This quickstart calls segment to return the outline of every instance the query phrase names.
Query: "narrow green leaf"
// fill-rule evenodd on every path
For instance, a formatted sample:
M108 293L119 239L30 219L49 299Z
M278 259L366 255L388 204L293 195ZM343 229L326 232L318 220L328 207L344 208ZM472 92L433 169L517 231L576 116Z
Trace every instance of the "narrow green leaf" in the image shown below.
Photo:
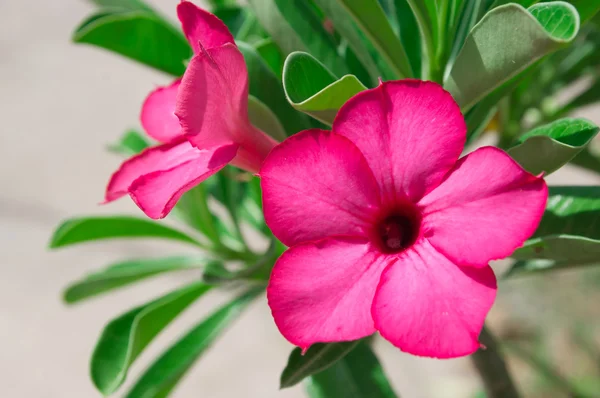
M307 51L307 48L300 38L284 17L276 4L274 0L248 0L248 2L261 24L278 45L285 55L294 51Z
M600 187L588 186L565 186L563 187L551 187L546 210L539 226L532 239L526 242L523 247L516 250L511 257L517 260L523 260L515 265L516 269L512 273L588 265L600 263L600 206Z
M76 282L72 283L66 290L64 294L64 298L67 303L72 304L131 284L162 273L182 270L186 270L203 267L208 262L206 258L202 257L181 257L153 258L128 260L119 262L108 267L98 272L93 273Z
M549 174L557 170L576 156L590 141L598 132L599 128L591 122L585 119L575 119L565 118L537 128L521 136L515 145L507 151L523 168L533 174L545 173Z
M375 83L381 75L376 64L371 55L375 50L366 39L363 40L354 21L351 16L346 10L337 0L315 0L315 2L322 10L325 15L332 21L334 28L347 42L349 47L352 51L356 58L368 73L371 82Z
M346 101L359 92L366 89L354 75L347 75L338 80L324 65L307 53L296 52L289 55L284 64L283 85L288 100L295 109L302 111L327 124L331 125L333 120L339 109Z
M117 9L134 10L145 10L154 12L151 7L144 2L140 0L90 0L97 6L103 8Z
M322 21L311 6L309 2L305 0L271 0L281 13L285 19L294 30L309 52L335 73L340 75L347 74L349 71L343 59L338 52L336 43L332 35L326 31ZM272 36L275 41L278 38Z
M533 6L528 10L516 4L508 4L494 9L486 14L482 20L473 28L455 62L444 86L453 96L465 112L486 95L512 78L518 75L539 59L573 40L579 29L579 19L576 9L566 2L549 2Z
M596 0L570 0L569 2L576 8L580 16L581 22L583 24L590 20L593 17L600 11L600 1Z
M207 318L203 320L162 354L155 362L150 365L127 394L125 398L163 398L168 396L171 391L185 374L233 321L244 311L254 298L265 289L261 288L249 291L243 295L236 298L232 301L219 309Z
M279 48L274 41L270 38L269 38L255 44L255 48L257 52L275 75L277 77L281 79L283 69L284 59Z
M280 382L280 388L286 388L294 386L305 378L323 370L327 368L345 356L350 352L359 344L360 340L355 341L323 344L324 343L313 344L303 356L301 348L295 348L290 355L286 366L281 375Z
M249 78L249 93L267 106L277 117L285 129L289 136L299 131L310 128L309 120L306 116L296 111L288 102L283 88L281 82L270 69L252 46L242 42L238 42L238 47L244 56L247 67Z
M269 135L278 141L282 141L286 139L287 135L283 126L271 109L255 97L249 95L248 102L248 113L250 121L253 125Z
M192 52L190 47L182 34L168 23L154 13L143 11L102 10L88 18L78 27L73 36L74 42L94 45L117 53L167 73L177 76L182 75L185 70L184 61L190 58Z
M408 57L415 77L421 76L422 62L422 46L421 33L415 16L407 0L395 0L395 12L399 27L399 35Z
M389 65L395 72L398 78L406 78L414 76L408 57L401 41L395 33L384 12L377 0L337 0L343 5L373 44L387 61Z
M128 156L136 155L151 145L150 141L142 134L134 130L128 130L119 140L119 141L109 146L108 149L112 152L117 153Z
M49 244L50 248L57 248L76 244L96 241L104 239L123 238L156 238L174 240L202 247L202 246L197 240L182 232L154 221L128 216L108 216L104 217L82 217L70 219L63 222L55 231Z
M362 341L347 355L336 362L331 366L307 379L305 386L310 398L339 398L343 397L362 398L393 398L397 397L387 379L380 363L366 341Z
M100 392L106 395L112 394L118 389L125 379L129 368L138 356L153 339L178 315L199 297L210 290L210 286L198 282L177 290L146 304L129 311L110 322L104 329L97 343L91 359L91 374L93 382Z

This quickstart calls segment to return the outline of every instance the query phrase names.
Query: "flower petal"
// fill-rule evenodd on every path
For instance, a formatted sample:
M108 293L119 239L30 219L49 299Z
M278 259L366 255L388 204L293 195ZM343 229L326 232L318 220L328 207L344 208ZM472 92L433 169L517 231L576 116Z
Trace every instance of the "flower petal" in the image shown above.
M232 144L212 148L208 150L199 150L186 141L182 141L150 148L124 162L118 171L114 173L108 186L105 200L109 202L129 193L138 206L150 217L156 219L165 217L170 211L183 193L218 171L234 158L238 145Z
M475 266L484 265L491 260L507 257L528 238L534 233L542 217L548 196L547 187L543 179L533 176L524 170L502 150L492 147L483 147L464 157L459 161L441 185L421 200L419 204L423 212L423 228L433 246L456 263Z
M177 92L180 85L180 79L178 79L168 86L159 87L150 93L143 104L140 118L142 126L148 135L160 142L166 143L182 135L181 127L179 121L175 113L175 109Z
M321 241L305 243L291 248L280 257L274 266L267 291L268 301L275 321L282 335L292 343L304 349L317 342L331 342L352 340L364 337L371 334L375 331L370 311L372 301L381 271L385 268L387 257L379 255L365 240L358 238L329 238Z
M348 139L333 133L316 129L301 132L291 137L273 149L263 164L260 172L265 220L275 235L286 245L291 246L301 242L320 239L334 235L366 236L366 232L379 205L379 197L378 188L373 176L361 153Z
M183 138L177 141L149 148L123 162L118 170L112 175L106 190L105 199L108 202L115 200L128 193L131 185L135 180L144 175L157 171L170 169L188 161L198 157L199 150L195 148Z
M372 312L375 325L383 337L403 351L415 355L440 358L451 358L471 354L479 348L478 338L486 316L494 302L496 291L496 280L493 272L489 266L483 268L459 267L440 253L426 240L422 239L399 257L398 261L388 266L383 273L375 295Z
M248 80L246 67L242 54L233 44L225 44L224 46L207 50L198 54L192 58L183 77L177 98L176 113L181 123L184 133L188 135L192 143L200 148L207 148L232 141L239 142L236 137L244 133L250 124L247 117Z
M362 152L373 171L381 189L382 195L389 201L395 201L399 198L405 197L414 202L437 186L459 157L466 139L466 124L458 106L449 94L435 83L413 80L382 82L377 88L361 92L348 101L339 111L333 125L333 131L350 139Z
M185 35L193 49L195 54L201 53L200 43L207 49L218 47L228 43L234 44L234 39L227 27L221 20L214 15L200 8L188 1L183 0L177 7L177 13Z

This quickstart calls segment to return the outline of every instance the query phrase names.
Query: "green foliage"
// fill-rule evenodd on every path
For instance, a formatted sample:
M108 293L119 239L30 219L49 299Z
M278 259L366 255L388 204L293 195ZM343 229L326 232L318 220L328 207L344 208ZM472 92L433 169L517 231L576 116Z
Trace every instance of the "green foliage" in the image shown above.
M300 52L296 52L289 55L284 65L283 84L287 98L294 108L310 115L316 119L326 124L331 125L338 110L346 101L357 93L366 89L354 75L347 75L338 80L325 66L309 54Z
M152 145L147 138L140 133L134 130L128 130L119 140L119 141L109 146L108 149L112 152L123 155L127 156L131 156L136 154Z
M388 381L378 360L366 341L361 341L354 349L331 366L308 378L305 387L310 398L392 398L397 397Z
M197 256L176 256L178 257L154 258L138 259L122 261L112 265L100 271L91 274L78 281L71 284L66 290L64 294L64 298L67 303L72 304L79 302L86 299L118 289L153 276L168 272L184 270L199 269L203 268L209 261L205 257Z
M106 395L111 394L117 390L124 381L130 366L152 340L178 315L193 302L209 290L210 286L197 282L170 293L149 303L140 306L112 320L104 329L95 347L91 362L91 377L99 391Z
M551 187L546 211L539 226L532 239L525 243L523 247L516 250L511 257L518 260L510 274L597 264L600 258L600 228L597 227L600 221L600 187L586 186L565 186L563 187Z
M128 216L108 216L106 217L82 217L70 219L63 222L55 231L49 244L50 248L57 248L106 239L125 238L156 238L169 240L173 240L202 247L202 244L192 237L183 232L177 230L160 223L140 218Z
M173 388L191 367L225 330L242 312L263 289L253 289L238 297L219 309L199 323L169 348L153 363L146 370L125 397L131 398L154 397L152 398L167 397Z
M301 348L295 348L290 355L286 366L281 375L280 382L280 388L286 388L294 386L305 378L326 369L344 357L356 347L361 342L358 340L349 342L320 344L315 344L308 349L303 356Z
M574 7L564 2L551 2L533 6L528 10L519 5L509 4L493 9L473 28L455 61L444 87L452 94L463 110L469 110L480 100L499 86L522 73L538 59L558 49L564 44L573 40L579 29L579 17Z
M538 174L542 173L549 174L557 170L568 162L584 148L598 132L598 127L586 119L562 119L545 126L541 126L521 136L517 141L517 145L509 149L508 153L524 168L532 174Z
M184 62L191 57L192 51L182 33L154 12L148 11L146 7L135 10L129 9L103 9L92 15L77 28L73 36L74 42L94 45L117 53L157 69L175 76L181 76L185 70Z

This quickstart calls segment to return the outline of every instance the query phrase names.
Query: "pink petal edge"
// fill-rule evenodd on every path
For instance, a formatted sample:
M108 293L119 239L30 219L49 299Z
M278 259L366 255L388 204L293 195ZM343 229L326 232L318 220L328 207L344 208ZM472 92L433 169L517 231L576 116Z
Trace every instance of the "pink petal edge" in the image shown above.
M461 267L453 263L435 249L427 240L423 239L401 255L397 262L389 265L383 272L373 301L372 312L375 326L382 336L404 352L419 356L439 358L453 358L468 355L476 351L480 346L478 338L486 317L493 304L496 294L496 281L494 273L489 266L483 268Z
M393 202L403 197L415 202L437 186L458 159L465 144L467 127L459 107L448 92L436 83L407 79L398 81L382 82L378 87L358 93L342 106L334 121L332 130L350 139L363 154L374 173L384 197Z
M345 137L323 130L314 129L301 132L291 137L273 149L264 162L260 171L264 213L266 222L276 236L284 243L289 246L302 242L320 239L334 235L365 236L380 204L379 191L373 175L359 150Z
M375 331L370 309L380 275L387 263L387 257L379 255L366 240L358 238L338 237L300 244L289 249L278 259L273 269L267 290L267 298L276 324L283 336L289 341L305 350L314 343L323 342L333 342L353 340L370 335Z
M505 258L524 243L537 229L544 212L549 191L544 180L527 172L506 153L496 147L483 147L460 159L441 184L420 201L419 205L423 210L423 228L432 245L455 263L476 266L485 266L491 260Z
M201 53L200 43L207 49L218 47L228 43L235 44L234 39L227 27L219 18L188 1L182 0L177 7L177 13L182 26L183 31L195 54Z
M142 126L148 135L160 142L165 143L169 142L181 136L182 132L179 120L175 114L176 99L181 79L176 79L171 85L158 87L149 94L143 103L140 118Z

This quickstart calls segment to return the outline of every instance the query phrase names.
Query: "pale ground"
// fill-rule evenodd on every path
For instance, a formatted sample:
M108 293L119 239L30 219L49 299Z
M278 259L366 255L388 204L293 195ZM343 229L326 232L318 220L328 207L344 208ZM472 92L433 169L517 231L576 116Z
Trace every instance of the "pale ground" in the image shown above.
M184 282L190 275L169 275L69 308L62 303L60 295L64 286L88 272L121 258L179 253L189 249L181 246L138 242L98 243L50 253L45 249L51 233L61 219L82 214L140 213L127 199L106 207L98 207L107 179L120 160L104 150L105 145L116 140L127 127L138 127L137 116L142 99L155 85L168 83L169 78L137 64L95 48L72 45L69 40L72 30L91 10L82 0L42 1L0 0L0 117L2 128L0 151L1 172L0 217L0 379L3 397L62 398L99 397L88 378L88 360L102 326L111 318ZM174 397L234 397L303 397L301 387L278 392L278 377L292 347L277 333L264 300L252 307L183 380ZM467 397L479 388L468 360L439 361L416 358L401 353L382 340L376 345L390 379L404 398ZM226 294L211 294L191 308L150 346L133 368L131 376L137 376L149 361L196 320L225 299ZM177 0L162 0L153 2L172 17Z

